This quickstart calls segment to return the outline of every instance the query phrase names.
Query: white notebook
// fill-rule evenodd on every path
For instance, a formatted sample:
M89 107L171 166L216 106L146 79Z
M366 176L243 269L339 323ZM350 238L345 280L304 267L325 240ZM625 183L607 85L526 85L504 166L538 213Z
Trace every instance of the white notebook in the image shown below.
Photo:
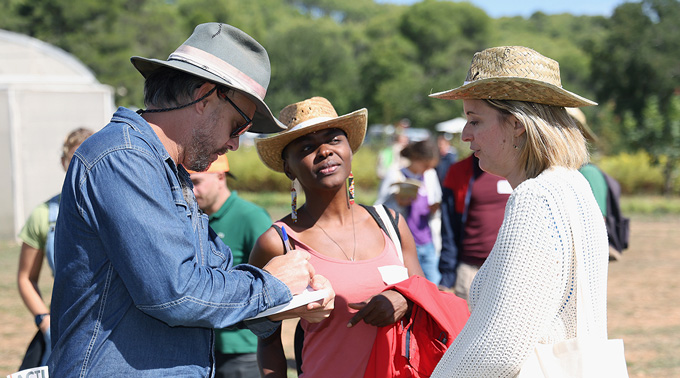
M309 287L299 294L294 295L291 301L287 303L276 306L262 312L251 318L245 319L248 320L255 319L279 313L287 311L325 298L328 294L328 289L314 290L310 287Z

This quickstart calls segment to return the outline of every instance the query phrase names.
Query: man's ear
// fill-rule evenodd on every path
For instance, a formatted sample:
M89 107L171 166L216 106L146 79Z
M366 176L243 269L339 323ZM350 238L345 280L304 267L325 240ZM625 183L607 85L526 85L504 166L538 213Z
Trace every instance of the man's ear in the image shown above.
M216 85L208 82L206 82L199 87L199 88L195 90L193 95L192 102L202 97L211 90ZM194 106L196 110L199 114L203 113L208 102L211 96L208 97L197 103Z

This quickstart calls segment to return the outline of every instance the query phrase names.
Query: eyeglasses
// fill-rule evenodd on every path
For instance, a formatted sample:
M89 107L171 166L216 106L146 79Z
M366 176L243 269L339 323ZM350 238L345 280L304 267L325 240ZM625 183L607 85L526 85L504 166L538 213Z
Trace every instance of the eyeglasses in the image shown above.
M231 104L234 108L244 119L245 123L233 130L229 137L233 138L237 138L243 134L251 128L253 123L252 119L247 116L227 95L229 89L225 87L220 87L217 92L218 96L224 99Z

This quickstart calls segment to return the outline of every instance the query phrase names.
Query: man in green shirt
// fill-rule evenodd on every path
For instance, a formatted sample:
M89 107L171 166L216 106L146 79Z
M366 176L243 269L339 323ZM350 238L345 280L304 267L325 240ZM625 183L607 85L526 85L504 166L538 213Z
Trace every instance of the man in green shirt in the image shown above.
M579 169L580 173L586 178L590 185L597 203L602 213L603 217L606 217L607 213L607 191L608 189L606 181L602 172L593 163L588 163Z
M270 227L272 223L271 218L265 210L239 197L236 192L232 192L228 187L226 178L229 173L228 161L226 155L222 155L214 162L206 172L191 172L191 179L194 185L194 193L198 204L202 211L209 215L209 223L211 227L224 242L230 247L234 260L234 265L248 262L249 256L253 246L260 235ZM216 331L215 352L216 377L228 378L247 377L259 378L256 355L257 345L257 337L248 329L225 329Z

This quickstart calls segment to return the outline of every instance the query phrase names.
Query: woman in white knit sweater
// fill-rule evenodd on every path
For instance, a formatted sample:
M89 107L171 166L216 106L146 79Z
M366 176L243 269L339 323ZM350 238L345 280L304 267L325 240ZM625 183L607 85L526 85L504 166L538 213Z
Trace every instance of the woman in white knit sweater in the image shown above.
M461 139L468 142L484 171L507 178L514 190L507 203L503 223L492 251L473 282L470 293L471 315L466 325L437 366L432 377L515 377L536 345L562 341L576 336L576 253L580 264L584 264L592 301L591 313L587 328L589 334L606 337L606 303L608 244L604 222L588 183L578 170L589 159L583 130L570 119L565 108L597 104L561 88L558 63L528 48L512 46L491 48L475 54L464 86L430 96L445 99L462 99L467 121ZM580 240L581 249L575 250L572 229Z

